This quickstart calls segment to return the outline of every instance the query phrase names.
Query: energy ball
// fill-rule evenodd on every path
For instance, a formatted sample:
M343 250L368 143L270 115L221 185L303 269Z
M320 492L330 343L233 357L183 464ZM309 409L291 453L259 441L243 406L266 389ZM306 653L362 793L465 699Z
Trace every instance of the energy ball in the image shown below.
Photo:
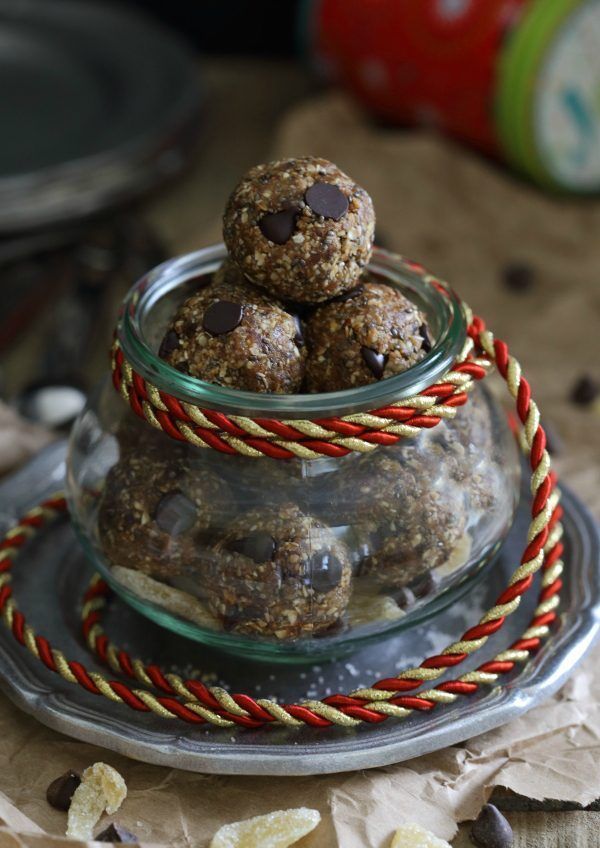
M460 488L449 483L439 490L432 486L432 480L423 475L418 463L400 465L396 459L384 454L378 461L376 473L372 480L372 496L377 503L377 513L380 523L371 540L371 553L361 562L360 575L372 577L377 584L389 589L399 589L414 584L450 560L463 540L467 529L467 520Z
M205 470L200 474L191 471L183 449L173 444L166 453L147 446L142 450L125 452L120 460L109 470L99 506L98 525L99 538L106 557L112 564L136 570L156 578L171 578L187 571L194 572L201 568L201 551L207 544L204 537L211 526L220 523L231 499L228 487L215 475Z
M397 290L384 284L367 279L346 295L316 309L307 322L307 340L309 352L306 367L306 384L308 392L330 392L360 386L399 374L424 358L432 344L425 317L415 305Z
M226 387L261 393L296 393L303 382L306 356L301 326L298 319L285 311L282 305L248 283L233 263L227 261L212 282L194 293L181 305L172 319L160 347L159 355L173 367L194 377Z
M375 225L373 205L369 194L333 164L324 159L306 157L258 165L249 171L230 196L223 219L224 240L231 255L249 279L281 298L301 302L322 302L351 289L371 256Z
M467 529L468 514L465 509L463 486L445 476L444 462L439 449L432 452L427 433L423 433L424 444L420 437L403 442L401 447L381 448L363 457L347 457L355 460L340 468L323 495L324 519L346 528L350 550L358 557L358 575L385 589L403 588L448 562L464 539ZM328 514L327 502L331 503L332 515Z
M242 634L263 636L284 640L320 635L338 627L348 604L351 588L351 566L345 546L335 538L328 528L289 502L277 507L252 510L234 520L224 538L215 545L206 571L205 596L211 611L219 617L225 629Z

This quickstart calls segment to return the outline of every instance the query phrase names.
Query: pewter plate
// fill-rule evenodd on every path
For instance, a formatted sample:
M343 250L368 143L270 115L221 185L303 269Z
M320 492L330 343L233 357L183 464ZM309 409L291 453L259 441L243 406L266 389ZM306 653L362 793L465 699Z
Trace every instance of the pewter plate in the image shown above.
M588 512L568 489L563 489L566 577L557 630L517 678L426 714L352 729L288 729L275 727L254 731L205 729L130 711L68 683L42 666L0 625L0 687L16 705L45 724L68 735L144 761L199 772L266 775L300 775L337 772L388 765L451 745L501 725L535 706L558 689L592 645L600 627L600 545L597 527ZM498 558L469 595L426 624L340 660L313 666L271 666L229 658L159 628L115 598L104 623L111 638L135 655L159 663L185 675L214 671L219 684L258 695L293 700L353 689L393 673L448 644L491 603L519 559L527 524L527 508L522 506L513 529ZM69 656L101 671L82 644L75 600L81 598L91 572L67 521L43 532L25 550L14 572L14 593L31 624ZM28 466L0 486L0 522L5 528L18 514L63 484L65 443L57 443L39 454ZM535 587L520 609L477 657L477 665L517 638L535 608Z

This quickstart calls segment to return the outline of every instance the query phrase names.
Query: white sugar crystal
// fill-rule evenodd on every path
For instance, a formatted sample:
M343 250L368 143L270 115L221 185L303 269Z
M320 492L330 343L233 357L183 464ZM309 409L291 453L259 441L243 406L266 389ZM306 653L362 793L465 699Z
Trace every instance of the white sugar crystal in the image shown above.
M285 848L293 844L312 831L319 823L321 818L318 811L306 808L298 808L274 812L232 824L226 825L217 832L211 841L210 848Z
M451 848L450 844L444 840L440 839L417 824L407 824L398 828L391 844L390 848Z
M127 794L127 790L125 782L121 775L112 767L104 763L99 762L94 764L83 772L81 783L73 795L69 809L68 816L67 837L82 840L91 840L93 836L93 829L105 811L109 814L113 814L119 809Z

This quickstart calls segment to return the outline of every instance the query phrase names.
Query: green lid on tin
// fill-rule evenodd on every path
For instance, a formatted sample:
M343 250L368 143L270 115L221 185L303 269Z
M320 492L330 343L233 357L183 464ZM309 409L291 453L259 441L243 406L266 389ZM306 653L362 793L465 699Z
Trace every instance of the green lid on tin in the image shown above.
M569 192L588 193L600 191L600 0L530 0L522 18L509 37L499 60L496 117L500 143L505 156L513 165L545 186Z

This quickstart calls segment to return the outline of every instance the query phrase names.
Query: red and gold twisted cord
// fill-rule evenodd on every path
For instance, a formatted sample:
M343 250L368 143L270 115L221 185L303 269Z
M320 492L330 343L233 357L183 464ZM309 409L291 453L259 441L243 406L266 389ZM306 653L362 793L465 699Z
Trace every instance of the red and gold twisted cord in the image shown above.
M86 640L102 660L114 669L164 694L155 695L145 690L134 689L121 682L87 670L83 664L69 660L42 636L35 633L17 607L11 593L10 574L16 554L43 525L65 511L66 505L61 495L36 506L6 535L0 546L0 609L3 619L15 638L49 669L71 683L77 684L93 694L102 696L140 712L151 712L163 718L180 719L193 724L208 724L219 727L237 726L251 728L272 724L323 727L334 725L355 726L362 721L374 723L383 721L390 717L403 718L416 711L429 711L437 705L453 703L458 697L474 694L481 686L495 683L501 674L509 673L518 662L524 662L548 634L555 617L561 583L559 576L561 570L559 533L560 525L556 526L544 569L540 599L532 621L522 637L490 661L456 680L443 683L431 690L408 696L398 696L388 703L365 704L350 696L336 695L320 701L306 701L296 704L280 704L268 699L257 699L244 694L230 694L223 689L192 680L187 681L154 665L145 665L111 643L101 630L99 616L109 591L107 585L95 575L85 597L82 613Z
M443 418L453 418L458 407L465 404L474 382L485 378L491 364L488 356L476 357L473 338L469 335L463 349L452 366L438 383L397 404L362 413L314 420L301 419L285 420L229 415L184 402L155 386L135 371L125 357L118 341L114 342L111 354L113 384L137 415L175 440L188 442L197 447L212 448L224 453L258 457L315 459L322 456L341 457L353 451L370 452L380 445L393 445L403 438L417 435L422 429L435 427ZM471 329L471 313L467 306L463 305Z

